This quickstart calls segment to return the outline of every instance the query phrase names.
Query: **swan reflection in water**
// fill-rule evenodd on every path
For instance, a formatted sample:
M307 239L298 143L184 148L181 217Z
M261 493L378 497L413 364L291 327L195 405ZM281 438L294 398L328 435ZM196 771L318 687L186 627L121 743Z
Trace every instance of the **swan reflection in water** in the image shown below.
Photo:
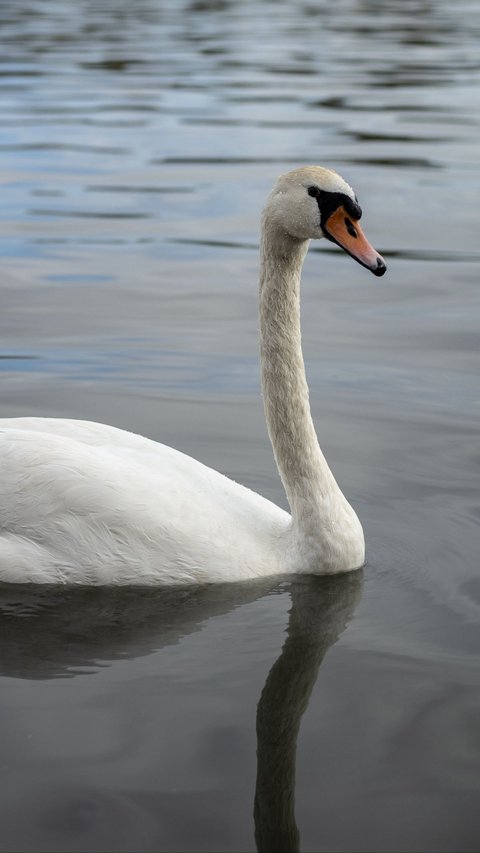
M240 584L227 584L175 589L87 588L12 586L0 587L0 675L27 679L46 679L77 676L122 659L132 659L149 654L203 628L208 620L271 594L289 592L291 601L286 639L280 654L270 670L257 705L257 772L254 802L255 839L260 853L299 851L299 833L295 822L294 804L296 744L301 718L307 706L323 658L349 622L361 594L362 571L337 576L278 578Z

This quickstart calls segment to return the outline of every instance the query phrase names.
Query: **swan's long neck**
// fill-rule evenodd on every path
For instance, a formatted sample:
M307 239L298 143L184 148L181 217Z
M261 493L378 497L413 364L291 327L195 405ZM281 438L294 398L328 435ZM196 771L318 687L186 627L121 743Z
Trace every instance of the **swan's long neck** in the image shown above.
M325 532L343 524L345 513L356 517L341 492L320 448L311 415L307 383L301 345L300 312L300 283L302 266L308 247L308 241L301 241L280 232L264 217L262 232L260 284L260 327L262 386L267 424L276 461L290 505L297 545L306 545L310 551L317 549L321 558L325 559Z

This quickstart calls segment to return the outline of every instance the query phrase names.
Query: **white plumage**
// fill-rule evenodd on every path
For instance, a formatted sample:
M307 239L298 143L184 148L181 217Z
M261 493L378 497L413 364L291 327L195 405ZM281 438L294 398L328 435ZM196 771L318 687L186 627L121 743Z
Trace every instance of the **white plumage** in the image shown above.
M337 174L319 167L306 167L280 178L268 200L263 222L260 303L263 387L267 421L276 459L292 510L292 516L262 497L174 449L113 427L84 421L43 418L0 419L0 580L8 583L155 584L231 581L288 572L335 572L356 568L364 562L364 541L360 523L338 487L319 449L311 419L301 349L298 305L301 268L309 238L327 236L333 198L354 199L353 191ZM365 240L356 221L359 261L380 275L381 260ZM310 194L313 186L326 196L322 201ZM350 243L345 249L354 256ZM324 222L322 203L328 216ZM336 231L334 239L343 245Z
M37 418L2 420L0 437L2 465L2 534L0 538L0 578L12 582L64 582L94 584L175 583L225 580L232 572L235 580L274 572L276 567L261 560L262 551L268 552L265 518L271 521L271 534L281 536L288 525L289 515L258 495L195 460L167 446L107 425L71 420ZM231 555L235 553L235 567L231 563Z

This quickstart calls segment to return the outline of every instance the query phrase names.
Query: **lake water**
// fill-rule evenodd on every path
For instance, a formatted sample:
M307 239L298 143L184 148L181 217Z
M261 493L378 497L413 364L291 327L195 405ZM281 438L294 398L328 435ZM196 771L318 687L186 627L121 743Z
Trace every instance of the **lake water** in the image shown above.
M304 579L174 590L44 590L3 587L0 591L1 851L478 851L480 842L479 777L479 406L478 372L480 301L478 232L480 4L474 0L349 0L310 2L125 0L18 0L2 3L0 76L1 282L0 416L51 415L109 422L177 447L286 506L264 427L257 355L257 256L259 211L277 174L307 162L336 167L354 187L363 206L366 233L390 265L386 278L375 279L333 246L312 247L303 272L303 331L313 410L321 442L335 473L365 525L368 559L364 572L336 579Z

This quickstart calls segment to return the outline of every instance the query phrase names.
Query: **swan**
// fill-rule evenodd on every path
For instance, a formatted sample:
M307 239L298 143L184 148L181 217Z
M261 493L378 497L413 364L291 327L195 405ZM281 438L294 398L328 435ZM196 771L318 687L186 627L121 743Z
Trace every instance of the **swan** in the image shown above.
M325 238L335 243L378 277L386 272L386 263L365 238L359 223L362 212L352 188L338 173L319 166L303 166L279 177L266 202L261 225L259 314L262 387L266 419L275 458L290 506L291 515L263 497L175 449L112 426L79 420L28 417L0 419L0 578L1 582L100 585L150 585L238 581L285 573L331 574L356 569L364 564L365 546L361 522L338 486L319 446L310 411L300 333L300 284L302 265L311 239Z

